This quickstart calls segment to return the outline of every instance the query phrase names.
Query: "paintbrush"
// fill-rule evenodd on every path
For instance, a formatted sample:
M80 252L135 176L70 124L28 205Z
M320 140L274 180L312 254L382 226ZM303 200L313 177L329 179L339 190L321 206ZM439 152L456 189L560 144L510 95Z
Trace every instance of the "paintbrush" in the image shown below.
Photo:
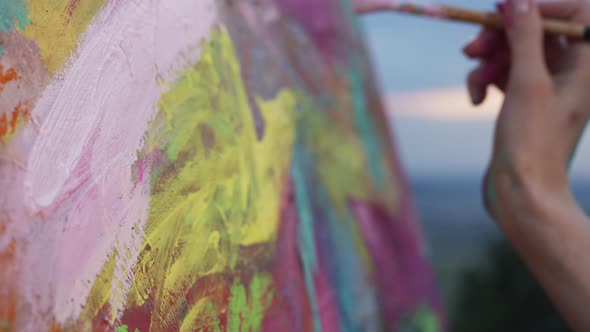
M382 0L372 1L360 0L356 2L357 12L361 13L388 10L422 16L433 17L441 19L463 22L479 24L484 26L501 30L504 29L504 19L502 14L494 12L485 12L461 8L453 6L434 4L418 4L407 2L403 2L392 0ZM546 33L555 35L564 36L572 40L578 40L590 42L590 26L551 19L543 19L543 26Z

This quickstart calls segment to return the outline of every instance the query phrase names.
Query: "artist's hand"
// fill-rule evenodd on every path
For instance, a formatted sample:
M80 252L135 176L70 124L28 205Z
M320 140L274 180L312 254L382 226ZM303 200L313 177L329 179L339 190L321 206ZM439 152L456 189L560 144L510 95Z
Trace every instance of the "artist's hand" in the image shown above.
M541 25L541 16L572 22L590 23L590 8L586 0L573 0L542 2L538 6L531 0L510 0L500 7L506 18L506 33L486 29L463 49L465 54L480 61L479 66L468 76L468 88L473 104L479 104L485 100L487 87L493 84L505 92L505 99L497 123L492 160L488 171L486 199L487 206L492 215L497 215L495 200L499 195L511 201L513 192L517 187L532 195L560 194L569 195L567 176L568 161L590 114L590 45L582 43L569 42L557 37L544 36Z
M484 101L488 85L495 85L505 92L505 99L497 121L493 153L486 178L485 200L488 209L514 247L537 277L574 331L590 331L590 315L586 312L590 306L590 261L586 258L590 247L590 221L574 199L568 184L567 167L577 141L590 115L590 45L581 43L569 43L554 37L544 36L541 27L541 16L582 23L590 24L590 9L587 0L565 0L535 5L532 0L510 0L501 8L507 18L506 34L485 30L463 49L467 55L480 60L480 65L468 77L468 87L473 103L478 104Z

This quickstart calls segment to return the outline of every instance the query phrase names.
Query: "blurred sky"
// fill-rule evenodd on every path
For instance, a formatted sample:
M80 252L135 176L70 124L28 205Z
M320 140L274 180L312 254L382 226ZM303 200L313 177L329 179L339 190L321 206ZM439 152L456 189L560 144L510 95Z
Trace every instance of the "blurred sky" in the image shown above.
M476 64L464 57L460 51L464 44L476 35L479 28L473 25L454 23L392 13L366 15L360 20L363 24L376 71L380 81L385 101L393 118L396 142L400 149L406 170L412 177L429 176L479 176L483 171L489 158L495 116L501 103L501 93L492 90L491 97L482 107L474 108L469 103L464 84L467 73ZM587 134L579 149L574 165L573 174L577 177L590 178L590 141ZM494 0L447 0L443 3L479 9L493 9Z

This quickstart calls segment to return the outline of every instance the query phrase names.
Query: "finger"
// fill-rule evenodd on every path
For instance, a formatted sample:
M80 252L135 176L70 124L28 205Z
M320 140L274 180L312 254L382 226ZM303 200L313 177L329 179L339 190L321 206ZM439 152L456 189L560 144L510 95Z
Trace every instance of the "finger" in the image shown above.
M467 57L472 58L484 58L489 56L499 48L507 48L506 38L504 33L495 29L485 28L470 42L463 48L463 52Z
M539 10L543 17L559 19L564 20L571 20L575 18L578 13L582 10L584 5L583 0L562 0L558 1L554 0L552 1L546 1L538 2Z
M479 105L486 99L488 86L495 85L502 89L505 87L506 82L508 75L508 64L507 60L504 61L495 59L490 61L483 61L480 65L470 72L467 78L467 85L469 94L471 101L474 105Z
M548 68L550 73L558 73L564 69L565 63L568 59L567 58L567 44L562 36L547 35L545 38L544 43L546 62Z
M493 83L500 91L505 92L507 86L509 74L509 66L505 66L507 67L499 74L497 78Z
M583 0L553 0L551 1L538 1L537 4L542 17L549 18L559 19L564 20L570 20L575 18L576 14L582 10L583 4ZM506 4L502 3L497 3L498 12L505 13Z
M483 65L480 65L474 69L468 74L467 79L467 87L469 96L472 104L475 105L479 105L485 100L487 93L487 89L486 85L482 82L481 78L483 69Z
M533 87L538 87L542 84L550 85L551 81L545 61L544 46L543 44L544 36L541 17L537 6L534 0L508 0L505 10L505 15L506 33L511 55L511 64L510 83L516 85L521 85L522 88Z

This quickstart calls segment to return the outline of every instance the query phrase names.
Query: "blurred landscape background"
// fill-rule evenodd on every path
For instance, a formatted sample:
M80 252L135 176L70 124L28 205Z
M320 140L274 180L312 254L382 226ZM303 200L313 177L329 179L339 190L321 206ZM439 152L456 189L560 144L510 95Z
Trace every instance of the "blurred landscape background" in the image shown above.
M479 30L477 26L440 21L391 13L367 15L361 19L376 72L394 129L394 135L406 172L409 176L425 236L431 251L433 266L452 327L451 331L569 331L523 263L504 240L496 226L487 216L481 202L480 188L481 178L489 159L495 117L501 104L501 94L493 89L485 104L477 108L470 105L464 85L466 74L476 64L461 55L461 49ZM580 145L571 173L572 184L578 199L588 212L590 205L590 141L586 136ZM449 0L444 3L471 8L492 10L495 2L490 0Z

